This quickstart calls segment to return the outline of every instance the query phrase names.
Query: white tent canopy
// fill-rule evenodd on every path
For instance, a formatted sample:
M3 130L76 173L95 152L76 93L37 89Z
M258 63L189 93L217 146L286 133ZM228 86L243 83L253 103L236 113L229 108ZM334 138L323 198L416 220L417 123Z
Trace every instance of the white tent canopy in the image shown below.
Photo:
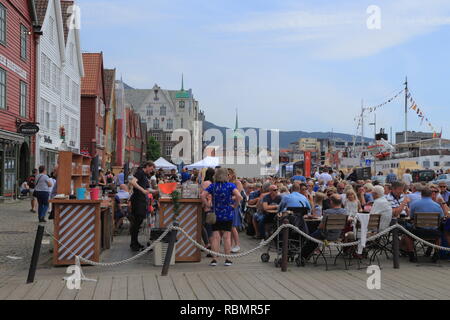
M162 157L161 157L154 162L154 163L157 169L163 168L161 169L165 170L177 169L177 166L169 162L165 159Z
M186 168L190 170L195 169L210 168L214 168L218 166L219 166L219 158L217 157L211 157L209 156L200 161L190 165L187 165Z

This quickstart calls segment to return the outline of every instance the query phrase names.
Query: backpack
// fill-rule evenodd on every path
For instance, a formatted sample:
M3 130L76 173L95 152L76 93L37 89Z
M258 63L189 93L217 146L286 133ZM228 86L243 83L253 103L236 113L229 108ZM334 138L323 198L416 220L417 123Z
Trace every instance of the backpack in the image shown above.
M28 186L29 184L30 189L34 189L35 187L35 177L36 176L32 175L27 179Z

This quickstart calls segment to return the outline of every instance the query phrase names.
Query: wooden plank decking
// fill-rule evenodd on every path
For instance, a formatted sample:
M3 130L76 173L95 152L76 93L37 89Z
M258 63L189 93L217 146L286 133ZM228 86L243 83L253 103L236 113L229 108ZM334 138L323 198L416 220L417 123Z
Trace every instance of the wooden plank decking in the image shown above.
M400 269L393 269L391 260L382 259L381 282L381 290L369 290L366 285L368 275L365 269L357 270L355 266L346 271L342 262L326 272L324 265L300 267L289 263L288 271L284 273L272 263L261 263L260 258L261 251L249 256L234 260L234 266L226 267L220 264L216 267L208 267L209 259L204 258L200 263L181 263L170 267L169 277L161 277L161 267L153 266L150 254L140 258L132 263L111 268L91 267L83 267L83 271L88 278L95 278L98 282L83 282L81 290L68 290L62 278L67 275L64 268L38 268L35 283L25 284L26 272L10 278L0 284L0 300L143 300L175 299L186 300L244 300L287 299L291 300L366 299L374 300L391 299L405 300L418 299L448 299L450 295L450 261L444 261L436 265L423 258L421 264L411 264L402 258ZM102 261L118 261L133 255L128 248L128 236L116 237L112 249L102 254ZM242 240L241 246L244 251L256 246L257 242L241 234ZM276 255L272 254L271 262Z

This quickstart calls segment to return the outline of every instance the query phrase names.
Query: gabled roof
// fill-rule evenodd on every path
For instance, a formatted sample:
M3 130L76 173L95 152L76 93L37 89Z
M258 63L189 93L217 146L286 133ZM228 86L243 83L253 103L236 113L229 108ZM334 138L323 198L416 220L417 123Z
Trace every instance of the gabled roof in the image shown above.
M102 53L83 53L82 56L83 57L84 73L85 76L81 78L81 95L88 95L93 96L100 95L99 86L99 82L103 82L103 58Z
M113 88L115 83L115 75L116 69L104 69L104 75L105 97L105 105L109 107L111 99L112 91Z
M146 98L151 94L153 90L149 89L126 89L125 92L125 100L132 106L134 110L139 111L139 109Z
M43 25L48 6L49 0L35 0L36 11L37 19L38 24L42 26Z
M69 31L68 24L68 20L70 17L72 13L70 12L69 12L68 8L74 5L74 1L71 1L61 0L61 9L63 21L64 30L64 34L65 44L67 44L68 35Z

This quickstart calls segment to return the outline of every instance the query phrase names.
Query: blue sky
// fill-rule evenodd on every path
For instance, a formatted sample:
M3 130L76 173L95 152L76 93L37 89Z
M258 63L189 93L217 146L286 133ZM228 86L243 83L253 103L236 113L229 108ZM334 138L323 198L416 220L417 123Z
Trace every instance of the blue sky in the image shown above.
M233 126L235 109L239 109L240 125L286 130L331 131L353 134L357 131L354 117L358 114L363 98L366 106L379 104L401 89L406 75L413 96L419 107L438 131L443 128L444 137L450 137L450 0L345 0L341 1L235 0L78 0L81 10L81 33L82 49L91 52L104 51L105 67L116 68L126 83L137 88L150 88L156 83L166 89L178 89L184 72L185 86L192 89L208 120L224 126ZM376 111L377 127L396 130L404 130L404 99L400 98ZM369 30L366 24L369 15L366 8L376 4L381 10L381 29ZM408 114L409 130L428 130L425 122L421 125L418 117L411 109ZM366 136L374 127L365 126ZM371 113L366 119L366 123L374 119Z

